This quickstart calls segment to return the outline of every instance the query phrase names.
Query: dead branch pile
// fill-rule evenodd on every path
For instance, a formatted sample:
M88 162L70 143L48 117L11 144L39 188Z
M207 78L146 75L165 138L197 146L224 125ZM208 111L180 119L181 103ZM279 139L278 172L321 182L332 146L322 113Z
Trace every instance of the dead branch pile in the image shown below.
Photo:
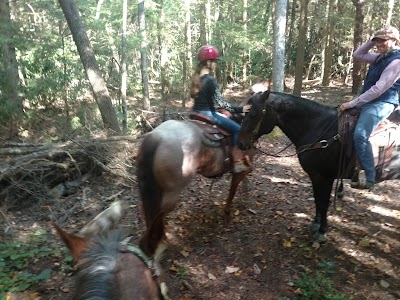
M107 172L135 183L134 163L138 139L125 136L102 139L80 140L72 140L64 143L44 144L10 143L0 144L0 204L5 201L18 202L18 200L27 201L27 200L38 201L65 196L75 193L83 183L91 177Z

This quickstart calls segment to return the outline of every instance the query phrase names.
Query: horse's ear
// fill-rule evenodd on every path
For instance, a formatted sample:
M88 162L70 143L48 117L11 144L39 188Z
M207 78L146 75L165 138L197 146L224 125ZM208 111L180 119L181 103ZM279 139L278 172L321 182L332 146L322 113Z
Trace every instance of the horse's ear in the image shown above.
M76 235L69 233L66 231L60 228L57 224L54 223L52 224L60 238L61 238L66 245L70 251L71 254L75 261L78 261L82 252L86 249L88 245L88 241L86 239Z
M101 233L106 232L115 227L122 216L125 209L126 205L123 201L114 201L107 209L97 215L92 221L85 225L79 233L81 235L85 237L89 237L95 235L97 235Z

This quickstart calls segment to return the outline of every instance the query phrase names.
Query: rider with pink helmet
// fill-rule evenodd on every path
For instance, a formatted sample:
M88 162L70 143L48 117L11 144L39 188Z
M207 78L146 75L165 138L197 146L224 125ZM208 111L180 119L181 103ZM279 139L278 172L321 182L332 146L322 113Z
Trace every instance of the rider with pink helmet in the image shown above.
M211 117L218 126L232 133L233 137L233 142L235 146L233 152L234 166L233 173L240 173L248 170L250 166L246 165L242 151L236 146L239 132L240 130L240 125L216 111L216 107L225 109L231 112L242 113L247 113L250 109L250 105L246 105L242 107L233 106L223 99L217 82L213 74L217 66L217 62L220 58L217 48L211 45L205 45L200 48L197 55L197 58L199 62L196 70L192 78L191 92L191 96L194 100L193 111Z

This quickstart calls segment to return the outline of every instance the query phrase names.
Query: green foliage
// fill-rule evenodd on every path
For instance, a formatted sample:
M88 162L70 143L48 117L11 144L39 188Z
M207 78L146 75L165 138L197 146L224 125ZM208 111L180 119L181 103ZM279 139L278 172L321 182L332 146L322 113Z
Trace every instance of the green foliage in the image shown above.
M296 298L294 299L315 300L349 300L345 296L337 291L336 290L333 285L333 281L330 276L335 273L334 268L334 262L322 261L318 264L318 269L313 273L309 271L304 272L301 277L296 283L297 287L301 289L301 298Z
M57 258L61 257L62 248L56 243L49 239L45 230L39 230L34 234L29 236L26 242L14 241L0 244L0 299L7 291L12 292L16 292L23 291L42 280L50 280L53 270L48 268L36 272L32 272L32 266L39 261L43 259Z
M7 101L0 93L0 125L5 125L9 124L10 118L11 120L14 116L18 115L18 107L15 102L9 101Z

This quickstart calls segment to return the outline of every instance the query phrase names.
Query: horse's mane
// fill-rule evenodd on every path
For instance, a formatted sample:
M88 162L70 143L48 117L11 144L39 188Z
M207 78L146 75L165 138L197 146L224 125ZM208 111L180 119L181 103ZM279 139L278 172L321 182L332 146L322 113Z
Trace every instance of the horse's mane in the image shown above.
M114 230L98 237L92 240L88 250L84 253L80 264L76 282L77 282L76 295L74 299L84 300L87 299L114 299L115 288L114 285L114 270L116 266L116 261L119 254L118 245L127 235L127 234L120 230Z
M310 111L317 112L326 113L333 110L333 107L323 104L319 103L314 100L309 99L291 94L278 92L271 92L271 94L273 94L284 97L284 98L289 100L299 105L303 110L312 112Z

